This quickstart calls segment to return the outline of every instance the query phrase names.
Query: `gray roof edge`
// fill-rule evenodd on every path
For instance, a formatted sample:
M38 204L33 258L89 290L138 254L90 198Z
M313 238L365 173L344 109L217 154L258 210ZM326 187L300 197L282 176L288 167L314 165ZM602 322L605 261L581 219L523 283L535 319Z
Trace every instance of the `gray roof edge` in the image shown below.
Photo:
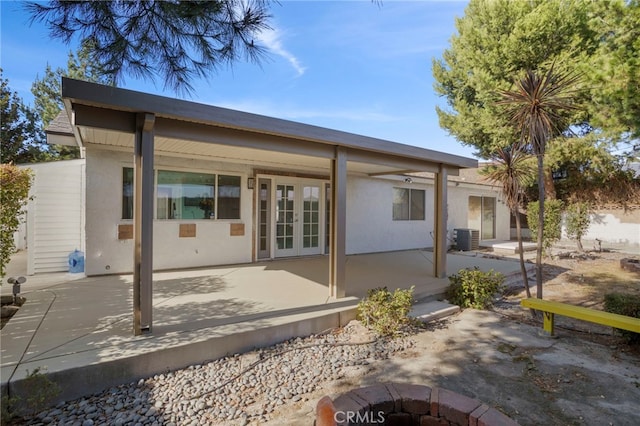
M73 136L73 130L69 118L65 109L62 109L56 116L49 124L45 129L45 134L68 135Z
M400 143L297 122L188 101L62 77L62 96L76 103L93 106L133 112L145 112L154 113L161 117L231 128L247 131L331 144L357 149L412 158L459 168L470 167L477 167L477 160L470 158Z

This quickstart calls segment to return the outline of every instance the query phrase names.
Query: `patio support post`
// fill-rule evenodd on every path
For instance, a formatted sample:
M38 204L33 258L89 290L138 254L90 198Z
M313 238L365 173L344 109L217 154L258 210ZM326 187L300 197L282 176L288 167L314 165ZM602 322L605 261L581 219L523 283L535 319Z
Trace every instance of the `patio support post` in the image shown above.
M447 234L447 223L448 219L447 204L447 169L440 163L437 174L435 172L434 215L434 277L439 278L446 278L446 273Z
M153 222L154 214L153 210L154 192L154 133L155 115L148 113L139 113L136 117L136 129L134 155L134 266L133 293L134 335L152 332L152 315L153 243Z
M345 147L336 146L335 155L331 163L331 184L330 251L330 297L339 298L345 297L346 291L346 217L347 153Z

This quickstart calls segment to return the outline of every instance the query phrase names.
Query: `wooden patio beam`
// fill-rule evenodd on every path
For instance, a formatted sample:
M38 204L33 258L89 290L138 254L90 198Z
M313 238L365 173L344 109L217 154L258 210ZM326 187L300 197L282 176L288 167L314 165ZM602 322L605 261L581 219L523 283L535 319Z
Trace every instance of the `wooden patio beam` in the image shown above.
M434 214L434 277L439 278L446 278L446 272L447 235L447 177L448 169L441 164L435 176L434 187L435 185L434 198L434 205L435 209Z
M153 210L154 200L154 132L155 114L141 113L136 116L136 127L134 155L134 262L133 299L134 335L152 332L152 291L153 269L153 222L154 214Z
M345 297L346 293L346 214L347 154L345 148L338 146L335 149L335 156L331 163L331 187L330 250L330 296L337 299Z

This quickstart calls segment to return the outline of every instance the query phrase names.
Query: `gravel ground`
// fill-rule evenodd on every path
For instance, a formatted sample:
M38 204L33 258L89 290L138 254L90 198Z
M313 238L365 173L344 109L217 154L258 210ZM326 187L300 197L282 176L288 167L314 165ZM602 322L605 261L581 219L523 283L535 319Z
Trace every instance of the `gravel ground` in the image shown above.
M413 342L410 338L388 339L376 339L355 320L345 328L326 334L294 339L272 347L229 357L205 364L151 377L109 389L99 394L78 400L65 402L52 409L41 412L32 417L17 420L17 424L77 425L86 426L107 424L114 425L212 425L230 424L237 425L262 424L275 420L278 411L309 400L311 394L323 388L324 384L348 376L352 370L389 357L412 346Z

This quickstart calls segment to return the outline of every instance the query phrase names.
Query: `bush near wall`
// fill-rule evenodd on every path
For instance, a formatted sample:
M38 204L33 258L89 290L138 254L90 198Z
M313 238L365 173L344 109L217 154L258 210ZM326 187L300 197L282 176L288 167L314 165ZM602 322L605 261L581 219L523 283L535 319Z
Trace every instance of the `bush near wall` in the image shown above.
M474 267L474 269L460 269L458 273L449 277L450 286L447 288L446 296L450 303L458 305L462 308L486 309L493 304L493 295L503 290L504 275L498 272L491 270L487 272L480 271L478 267Z
M392 294L386 287L382 287L368 290L367 297L360 301L357 308L358 318L366 327L371 329L380 335L385 336L395 335L412 322L409 316L413 302L413 296L414 286L409 289L396 289Z
M638 318L640 318L640 295L636 295L617 293L606 293L604 299L604 307L605 311L622 315ZM636 333L624 330L618 330L623 337L631 344L640 344L640 333Z
M30 169L21 169L12 164L0 164L0 242L0 277L4 276L6 271L5 269L11 257L15 250L15 243L13 237L14 232L17 230L20 223L20 217L24 212L24 208L28 201L28 196L33 174Z
M546 255L549 255L549 251L554 243L561 239L562 229L562 221L563 201L552 199L544 202L544 217L543 238L542 245ZM537 239L537 234L539 206L538 200L527 205L527 220L532 238Z

